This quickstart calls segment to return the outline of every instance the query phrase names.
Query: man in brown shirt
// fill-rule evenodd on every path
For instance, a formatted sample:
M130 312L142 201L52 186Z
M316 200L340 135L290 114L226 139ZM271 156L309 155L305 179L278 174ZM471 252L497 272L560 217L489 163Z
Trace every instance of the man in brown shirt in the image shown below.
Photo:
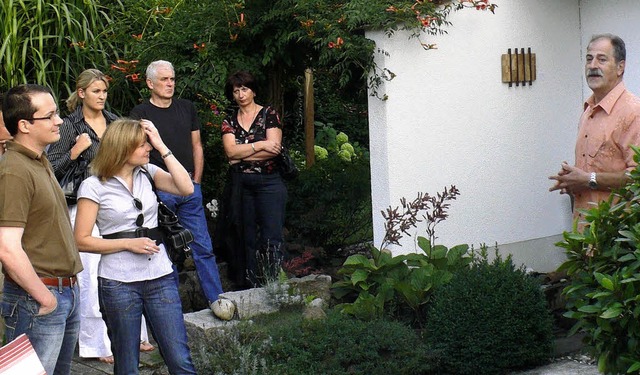
M15 140L7 142L5 154L0 159L0 256L5 280L0 312L6 323L5 339L9 342L24 332L28 336L39 358L48 374L69 374L71 362L77 341L79 327L78 300L78 288L75 275L82 270L79 254L74 242L65 199L44 152L45 147L59 139L59 127L62 121L58 114L58 108L49 89L38 85L20 85L8 90L3 101L5 126Z

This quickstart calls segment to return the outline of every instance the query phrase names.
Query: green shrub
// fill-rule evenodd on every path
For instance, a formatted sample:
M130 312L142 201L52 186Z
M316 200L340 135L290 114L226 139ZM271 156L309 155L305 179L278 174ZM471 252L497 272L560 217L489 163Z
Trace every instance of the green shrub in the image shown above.
M279 375L322 375L363 374L369 375L384 374L426 374L436 367L438 358L430 354L416 332L401 323L378 320L367 322L356 320L336 312L329 312L326 320L304 321L299 309L292 309L273 314L255 317L253 323L242 322L237 326L220 331L214 330L198 348L191 349L198 374Z
M250 322L241 322L239 325L231 328L210 330L201 344L196 347L192 346L191 353L198 374L223 375L263 375L267 373L266 364L264 354L270 342L269 337L261 331L254 328Z
M430 358L426 349L414 330L400 323L380 320L366 322L354 319L336 312L331 312L326 320L305 321L301 319L295 324L277 324L270 332L272 339L267 360L271 374L285 375L348 374L384 375L391 374L424 374L434 368L434 358Z
M426 337L431 347L440 351L443 363L443 369L446 373L461 374L504 374L513 369L532 367L546 362L551 355L552 345L552 320L546 306L546 301L537 280L525 274L522 268L516 269L509 256L504 262L498 255L493 262L487 262L486 249L471 267L458 271L449 283L433 292L433 300L428 310L426 322Z
M598 361L598 371L605 373L637 373L640 368L640 320L640 172L637 167L630 175L632 180L628 185L610 196L608 200L600 202L598 206L585 212L585 219L589 224L583 233L578 233L575 225L573 232L564 232L564 242L556 244L565 249L568 259L559 269L566 270L570 278L570 284L563 292L567 299L567 311L564 316L578 320L571 333L580 331L586 333L586 341ZM636 163L640 158L640 149L634 147Z

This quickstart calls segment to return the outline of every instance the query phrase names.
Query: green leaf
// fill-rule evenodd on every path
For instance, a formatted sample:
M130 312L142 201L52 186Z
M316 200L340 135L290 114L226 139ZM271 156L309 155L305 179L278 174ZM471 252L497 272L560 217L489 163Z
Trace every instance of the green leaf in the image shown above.
M448 248L443 245L437 245L432 249L432 253L430 257L433 259L445 259L447 254Z
M607 292L601 291L603 292L598 292L592 295L588 294L586 295L589 297L594 299L598 299L598 298L611 296L612 294L611 292Z
M634 232L627 230L621 230L620 229L619 234L625 237L630 240L635 241L633 242L637 241L637 238Z
M344 266L363 266L370 269L374 269L375 268L372 264L371 260L363 255L361 254L357 254L355 255L349 256L345 261L343 265Z
M418 247L423 250L426 255L430 256L431 254L431 245L430 240L426 238L418 235L417 239Z
M618 262L625 262L634 261L637 259L635 254L627 254L617 259Z
M602 353L601 353L598 359L598 370L600 373L604 373L606 372L607 362L607 357L608 353L606 352Z
M617 317L622 313L623 309L620 307L613 307L609 308L600 315L601 318L605 319L609 319Z
M564 232L563 237L568 240L583 241L584 241L585 237L584 235L580 233L570 232Z
M578 307L578 311L588 313L598 313L601 311L601 307L594 305L586 305L579 308Z
M632 366L631 365L627 371L627 373L634 373L640 370L640 362L636 361Z
M351 281L353 285L357 285L361 286L364 290L368 290L369 286L363 282L367 280L369 274L370 273L365 270L359 269L354 271L351 277Z
M606 289L613 291L614 289L614 285L612 279L607 276L601 273L596 272L594 275L599 284Z

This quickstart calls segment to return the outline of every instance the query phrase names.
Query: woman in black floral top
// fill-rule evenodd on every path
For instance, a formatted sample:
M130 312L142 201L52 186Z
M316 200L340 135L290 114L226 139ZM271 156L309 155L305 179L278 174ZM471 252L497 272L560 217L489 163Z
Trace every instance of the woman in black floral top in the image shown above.
M242 242L243 254L234 254L234 258L242 258L233 271L243 273L242 277L255 286L262 284L266 279L275 277L280 267L283 251L283 230L287 192L286 186L280 175L278 157L282 148L282 126L278 115L275 110L255 103L256 85L254 77L248 72L242 71L229 76L225 88L225 93L229 99L233 99L239 107L234 114L225 119L221 127L223 146L231 167L231 176L236 204L230 203L236 209L235 218L241 217ZM232 249L237 252L241 249Z

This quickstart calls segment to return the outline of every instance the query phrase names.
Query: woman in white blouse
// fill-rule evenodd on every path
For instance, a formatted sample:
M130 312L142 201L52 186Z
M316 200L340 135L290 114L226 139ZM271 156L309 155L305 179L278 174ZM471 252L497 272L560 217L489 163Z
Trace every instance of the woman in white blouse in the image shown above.
M144 315L171 374L195 374L188 345L181 304L171 262L167 255L157 227L157 200L150 183L142 168L145 167L159 190L182 196L190 195L194 189L190 176L163 142L153 124L146 120L119 119L111 123L104 134L99 151L91 164L92 176L83 182L78 192L78 206L74 234L80 251L102 254L98 268L99 297L100 309L107 326L115 361L114 372L120 374L138 374L140 322ZM149 163L149 154L153 146L163 157L169 173ZM91 235L94 223L98 226L102 238Z

